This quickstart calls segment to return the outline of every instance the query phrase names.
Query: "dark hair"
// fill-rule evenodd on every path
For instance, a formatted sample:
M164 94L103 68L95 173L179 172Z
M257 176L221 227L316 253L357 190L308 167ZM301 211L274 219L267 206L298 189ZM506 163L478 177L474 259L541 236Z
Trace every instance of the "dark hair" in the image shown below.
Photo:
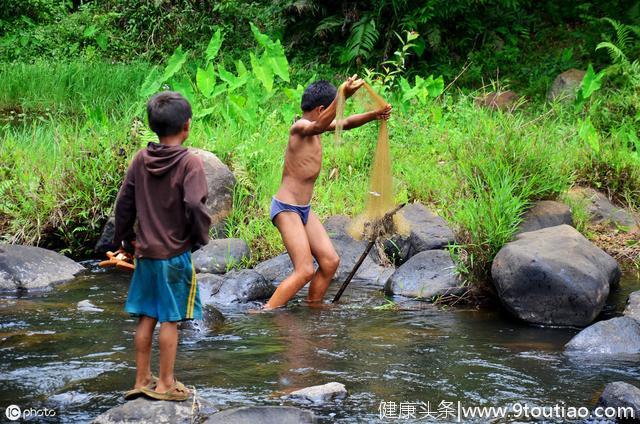
M301 109L306 112L314 109L319 106L327 107L332 103L336 96L337 90L335 86L326 80L319 80L310 84L305 90L302 96L301 105Z
M192 116L192 110L188 101L180 93L169 91L164 91L153 96L147 103L147 112L149 125L152 131L160 137L175 135L179 133L183 130L185 125Z

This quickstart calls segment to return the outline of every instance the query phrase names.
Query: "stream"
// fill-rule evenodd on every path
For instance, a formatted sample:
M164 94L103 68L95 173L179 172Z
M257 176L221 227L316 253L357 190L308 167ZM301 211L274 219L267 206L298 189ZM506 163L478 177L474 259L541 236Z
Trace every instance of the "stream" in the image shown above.
M303 387L335 381L345 384L350 394L345 400L321 406L302 406L313 409L321 422L391 422L379 419L381 402L425 402L431 411L442 411L443 402L460 402L464 406L510 406L516 403L545 407L560 405L593 408L604 385L615 380L636 383L640 380L639 358L607 359L569 357L563 354L563 345L579 330L541 328L518 323L501 312L459 307L449 308L398 299L398 309L375 308L387 302L379 291L358 283L350 286L339 305L311 310L299 302L280 312L250 315L238 310L224 310L225 322L212 331L183 333L176 363L176 376L219 409L251 404L280 405L282 394ZM0 408L14 403L23 408L50 408L58 415L49 422L88 422L106 410L123 402L122 393L133 385L135 367L132 340L136 322L122 311L130 275L117 271L101 271L90 262L92 270L42 296L0 297ZM611 294L604 318L620 314L629 293L640 288L640 279L634 274L625 274L619 288ZM79 311L76 303L88 299L103 312ZM496 422L526 422L512 417ZM327 299L338 289L335 283ZM452 422L452 418L432 421Z

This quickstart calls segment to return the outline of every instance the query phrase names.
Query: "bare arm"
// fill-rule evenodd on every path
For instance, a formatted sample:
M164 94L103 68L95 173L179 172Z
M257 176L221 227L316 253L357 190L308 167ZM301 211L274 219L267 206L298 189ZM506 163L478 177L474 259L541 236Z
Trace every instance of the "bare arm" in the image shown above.
M374 120L385 120L389 119L391 112L392 108L389 104L385 108L374 111L367 112L359 114L355 114L348 117L343 120L343 129L348 130L359 127L365 124ZM336 121L334 120L327 129L327 131L331 131L335 130L336 125Z

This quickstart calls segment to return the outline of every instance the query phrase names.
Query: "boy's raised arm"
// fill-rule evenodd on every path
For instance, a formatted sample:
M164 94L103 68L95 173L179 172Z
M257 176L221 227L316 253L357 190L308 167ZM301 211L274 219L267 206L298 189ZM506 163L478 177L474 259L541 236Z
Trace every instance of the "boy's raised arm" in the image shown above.
M391 105L387 104L384 108L381 109L363 113L351 115L343 120L343 129L348 130L359 127L365 124L374 120L388 120L391 114L392 109ZM337 124L335 119L328 128L327 131L335 130Z

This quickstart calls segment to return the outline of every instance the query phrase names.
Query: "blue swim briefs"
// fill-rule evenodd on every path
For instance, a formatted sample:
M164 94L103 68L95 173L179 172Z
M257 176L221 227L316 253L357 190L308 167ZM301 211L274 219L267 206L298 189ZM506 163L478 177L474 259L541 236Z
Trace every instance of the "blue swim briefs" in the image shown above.
M310 204L304 206L298 205L294 205L283 202L279 200L274 196L271 203L270 216L272 223L273 223L275 217L279 214L286 211L291 212L297 213L300 217L304 225L306 225L308 220L311 208Z
M125 307L125 311L134 316L145 316L157 319L160 322L174 322L195 319L202 320L202 308L190 251L181 254L168 259L137 258Z

